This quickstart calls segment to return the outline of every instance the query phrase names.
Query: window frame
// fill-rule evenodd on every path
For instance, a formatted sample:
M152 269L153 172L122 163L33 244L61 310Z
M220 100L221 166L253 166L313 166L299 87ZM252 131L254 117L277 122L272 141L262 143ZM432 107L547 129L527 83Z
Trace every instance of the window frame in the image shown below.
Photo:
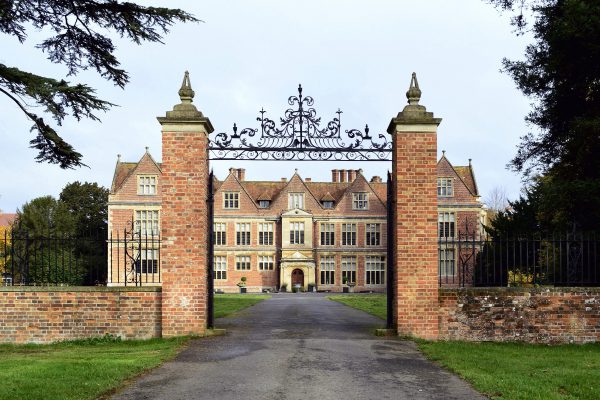
M250 222L237 222L235 227L236 231L236 246L250 246L252 242L251 241L251 231L252 227Z
M137 195L144 196L154 196L158 195L158 175L154 174L141 174L137 176ZM146 188L151 188L154 187L154 193L144 193ZM142 182L146 179L154 179L154 184L150 183L147 184Z
M352 210L369 210L369 193L367 192L353 192L352 195ZM364 195L364 199L360 198L360 197ZM360 207L361 204L365 205L363 206L365 207Z
M382 235L381 230L381 223L365 223L365 246L372 247L377 246L381 246L382 241L381 238ZM377 227L375 231L370 231L369 226L373 226Z
M357 256L341 256L341 262L342 284L344 281L344 277L348 278L346 283L352 283L356 284L356 278L358 267L358 263ZM348 268L349 265L352 268ZM347 276L350 275L350 277Z
M380 255L365 255L365 286L381 286L386 284L386 256ZM373 268L374 265L378 268Z
M227 246L227 222L213 222L213 244L216 246Z
M213 280L227 280L227 256L219 255L215 255L213 259ZM219 266L225 268L216 268Z
M443 211L445 212L438 212L438 238L443 240L446 239L454 239L456 236L456 213L451 211L449 212Z
M305 221L290 221L289 225L290 239L290 245L305 245Z
M327 222L321 222L320 225L320 246L335 246L335 223Z
M238 271L251 271L251 256L249 255L236 255L235 258L235 270Z
M341 246L357 246L357 223L342 223L341 232ZM353 229L349 230L346 228L349 226L353 227ZM348 234L350 237L350 242L348 239Z
M437 193L438 197L454 197L454 177L437 177Z
M134 231L137 236L150 237L159 237L160 233L160 210L156 209L134 209ZM146 215L151 214L152 218L148 219L147 217L143 219L141 218L142 214ZM148 222L150 222L150 227L148 227ZM144 227L142 230L142 225ZM156 215L156 218L153 216Z
M261 271L273 271L274 269L275 261L275 257L272 255L259 255L258 258L258 270ZM264 268L266 264L267 268Z
M335 285L335 273L336 267L335 260L335 256L331 255L321 255L319 259L319 271L320 285L327 286L331 286Z
M224 191L223 194L223 209L233 210L234 209L239 209L240 207L240 192L232 191ZM229 196L234 196L230 199Z
M289 192L288 195L288 209L292 210L293 209L299 209L304 210L305 198L305 193L303 192ZM299 196L300 200L301 199L300 203L293 203L292 201L294 197L295 196Z
M454 248L450 247L444 248L439 248L439 260L438 264L439 268L438 272L440 277L452 277L456 276L456 253ZM450 275L448 272L449 268L452 272ZM451 258L447 258L450 253L452 256Z
M275 228L273 222L258 222L258 245L263 246L274 246L274 234ZM269 227L266 229L265 231L265 227ZM265 240L265 235L266 237L267 240Z

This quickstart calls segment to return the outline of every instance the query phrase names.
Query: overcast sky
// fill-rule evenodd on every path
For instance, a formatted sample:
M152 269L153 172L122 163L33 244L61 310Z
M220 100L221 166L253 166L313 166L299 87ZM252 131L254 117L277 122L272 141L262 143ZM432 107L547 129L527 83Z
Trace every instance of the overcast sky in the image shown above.
M287 99L301 82L305 95L313 96L317 113L328 122L341 107L343 129L362 128L368 122L373 136L385 132L390 120L407 104L405 95L413 70L417 73L422 94L421 103L443 119L438 131L438 156L443 149L453 165L466 165L472 157L480 192L484 197L496 186L505 187L511 198L517 197L521 186L520 177L504 167L515 154L519 138L529 130L523 119L530 107L529 102L516 88L509 76L500 72L502 57L521 58L530 37L515 37L509 22L509 15L500 13L482 0L365 1L349 0L332 1L306 0L295 2L278 0L190 1L143 1L147 4L183 8L206 22L174 26L162 44L135 45L119 39L117 56L131 76L131 82L122 90L103 80L91 70L67 79L73 82L84 82L96 88L100 97L119 105L101 116L102 122L67 120L58 132L80 152L89 168L63 170L54 165L35 163L35 150L28 148L31 123L7 97L0 97L0 211L12 212L35 197L46 195L57 196L66 184L77 180L95 182L110 188L117 155L122 154L123 161L139 161L147 145L156 160L161 160L161 128L156 119L180 101L177 94L185 70L189 70L197 107L211 120L216 132L230 131L234 121L240 127L257 127L258 110L264 107L269 117L277 121L287 107ZM374 175L384 176L392 163L239 162L219 161L210 163L221 180L230 166L246 167L248 180L278 179L291 176L296 167L302 177L329 181L331 168L362 168L367 179ZM50 64L34 46L45 35L33 31L23 46L13 37L1 37L0 62L42 75L60 78L64 76L64 67Z

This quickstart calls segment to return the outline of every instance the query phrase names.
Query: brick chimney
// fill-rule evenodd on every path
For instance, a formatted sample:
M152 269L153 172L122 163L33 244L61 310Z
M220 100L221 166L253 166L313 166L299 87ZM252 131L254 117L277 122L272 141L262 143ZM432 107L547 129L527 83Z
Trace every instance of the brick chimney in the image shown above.
M341 169L343 170L339 170L340 175L340 179L339 181L343 183L346 182L347 172L345 169Z
M303 179L305 180L303 181L308 182L312 182L312 178L308 177L307 177Z
M337 169L333 169L331 170L332 174L332 182L334 183L338 182L338 171Z
M348 182L353 182L355 180L356 176L356 170L349 170L347 171L348 175Z
M244 168L241 168L237 169L237 174L238 180L243 181L245 180L245 170Z
M382 182L382 178L379 176L373 176L370 181L372 183L380 183Z

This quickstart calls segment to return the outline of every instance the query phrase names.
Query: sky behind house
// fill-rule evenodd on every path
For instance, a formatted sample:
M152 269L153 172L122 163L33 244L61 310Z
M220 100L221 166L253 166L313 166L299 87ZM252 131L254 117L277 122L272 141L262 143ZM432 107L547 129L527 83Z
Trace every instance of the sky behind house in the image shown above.
M372 137L385 132L391 118L403 109L412 71L416 72L422 93L421 104L443 120L438 130L438 157L444 151L453 165L466 165L471 157L481 194L484 198L494 187L503 186L512 199L518 195L521 185L519 176L505 168L515 153L520 137L530 130L523 120L530 108L529 101L516 88L509 76L500 72L502 58L520 59L531 38L514 36L507 14L502 14L482 0L370 1L345 0L292 2L279 0L210 2L178 1L147 1L139 3L182 8L206 22L176 25L164 39L164 43L137 46L119 38L117 56L132 78L124 91L103 80L92 70L67 79L73 83L82 82L96 88L99 97L120 105L101 115L102 122L67 120L58 132L80 152L89 168L63 170L55 165L35 163L36 152L29 147L31 123L9 99L0 95L0 210L11 213L31 199L45 195L57 196L65 185L78 179L110 187L118 154L126 161L139 161L147 145L154 159L161 161L161 132L156 119L180 101L177 94L185 70L189 71L195 95L194 104L210 119L216 132L230 132L234 121L241 128L258 127L257 114L263 106L269 117L277 122L288 106L287 97L296 94L299 82L315 102L314 107L325 124L342 108L342 129L362 128L368 123ZM300 176L330 182L332 168L363 169L365 177L385 176L391 162L281 162L215 161L211 163L218 178L224 179L230 167L245 167L247 180L278 180L292 175L296 167ZM23 46L13 37L1 37L0 62L42 75L60 78L65 75L65 67L49 63L34 46L41 41L45 33L32 31Z

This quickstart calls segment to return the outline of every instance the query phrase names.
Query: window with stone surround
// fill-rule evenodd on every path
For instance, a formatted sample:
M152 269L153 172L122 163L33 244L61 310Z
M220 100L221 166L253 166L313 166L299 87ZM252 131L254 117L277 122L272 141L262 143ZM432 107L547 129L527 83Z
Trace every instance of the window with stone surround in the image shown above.
M224 209L239 209L239 192L223 192L223 205Z
M357 242L356 240L357 236L357 225L354 223L348 223L346 224L342 224L341 233L341 242L342 246L356 246Z
M455 253L454 249L443 248L439 250L439 272L440 276L455 276Z
M288 208L291 209L304 209L304 193L289 193L288 202Z
M353 196L352 209L355 210L368 210L369 207L368 202L368 193L353 193L352 196Z
M158 236L160 232L159 223L159 210L136 210L134 216L135 214L134 225L135 231L138 235L147 236Z
M357 256L342 256L341 261L342 278L342 282L346 281L348 283L356 283L357 260Z
M258 262L259 270L263 271L268 270L273 270L274 268L274 257L269 255L270 256L260 256L258 257L259 263Z
M227 244L226 239L227 224L225 223L214 223L213 234L213 241L214 245L221 245L225 246Z
M331 246L335 245L335 225L332 223L320 223L320 244L323 246Z
M453 178L447 177L441 177L437 179L437 190L438 196L443 197L452 197L453 195Z
M335 256L320 256L320 285L335 285Z
M274 242L274 223L258 223L258 237L259 245L266 245L271 246Z
M227 257L225 256L216 256L215 255L213 264L214 268L214 279L221 280L226 280L227 278Z
M304 222L290 222L290 244L295 245L299 245L304 244L305 234L305 226Z
M452 212L439 212L438 215L438 233L440 238L455 238L455 214Z
M140 256L135 265L136 273L140 274L154 274L158 273L159 249L144 248L140 250Z
M365 241L366 246L381 246L381 224L377 223L367 223L366 226L366 243Z
M385 256L365 256L365 281L366 285L381 285L385 284Z
M251 237L250 233L251 225L250 223L236 223L236 245L249 246L251 243Z
M249 270L251 269L250 256L236 256L236 270L241 271Z
M138 188L137 195L157 195L157 176L149 175L138 175L137 180L138 178Z
M259 200L259 208L268 208L270 205L270 200Z

